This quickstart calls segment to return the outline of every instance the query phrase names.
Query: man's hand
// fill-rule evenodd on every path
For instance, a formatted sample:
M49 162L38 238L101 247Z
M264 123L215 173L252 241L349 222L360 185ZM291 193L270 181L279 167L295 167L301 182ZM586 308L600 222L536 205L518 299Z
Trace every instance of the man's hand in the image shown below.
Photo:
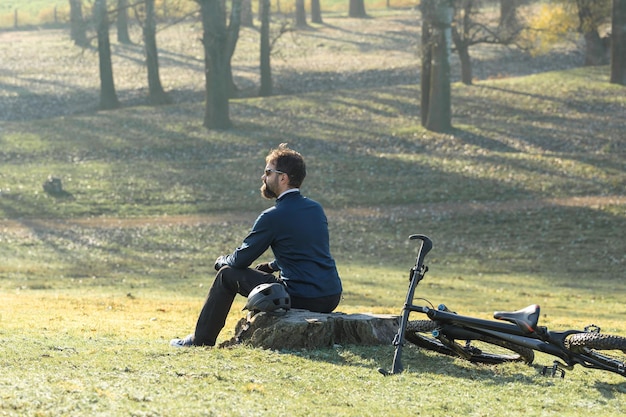
M224 254L216 259L215 264L214 266L216 271L219 271L222 267L226 265L225 259L226 257Z
M266 273L270 273L270 274L274 272L275 271L271 268L270 263L262 263L255 266L255 269Z

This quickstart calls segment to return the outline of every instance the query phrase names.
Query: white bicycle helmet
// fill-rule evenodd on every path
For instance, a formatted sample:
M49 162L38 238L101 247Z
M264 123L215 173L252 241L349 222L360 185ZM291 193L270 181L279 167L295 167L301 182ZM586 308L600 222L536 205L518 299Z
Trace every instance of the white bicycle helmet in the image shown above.
M267 283L256 286L249 294L244 310L267 312L274 312L281 309L285 311L290 309L291 306L290 297L285 288L284 285L277 283Z

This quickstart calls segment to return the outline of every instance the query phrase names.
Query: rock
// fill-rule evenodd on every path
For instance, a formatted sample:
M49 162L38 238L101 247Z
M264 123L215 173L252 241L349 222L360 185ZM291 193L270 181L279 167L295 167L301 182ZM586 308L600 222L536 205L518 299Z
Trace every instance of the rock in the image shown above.
M400 317L392 315L380 315L365 313L356 314L334 313L325 314L312 312L305 310L292 309L282 315L273 315L269 313L257 313L239 321L235 330L235 337L219 346L225 347L240 343L245 343L257 347L272 349L311 349L332 347L337 344L345 345L349 344L364 345L390 345L398 329Z
M61 178L50 175L47 179L43 184L43 188L46 193L51 196L57 198L66 198L73 199L73 195L65 190L64 190Z
M54 177L50 175L47 179L43 184L43 188L46 193L53 195L62 195L64 192L61 179L57 177Z

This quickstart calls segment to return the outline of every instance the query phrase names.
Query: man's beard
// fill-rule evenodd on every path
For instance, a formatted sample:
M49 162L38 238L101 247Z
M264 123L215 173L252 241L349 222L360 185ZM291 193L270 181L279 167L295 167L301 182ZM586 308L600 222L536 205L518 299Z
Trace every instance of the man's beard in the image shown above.
M260 188L261 193L263 197L270 200L273 199L277 198L277 195L266 185L268 184L264 182L262 186Z

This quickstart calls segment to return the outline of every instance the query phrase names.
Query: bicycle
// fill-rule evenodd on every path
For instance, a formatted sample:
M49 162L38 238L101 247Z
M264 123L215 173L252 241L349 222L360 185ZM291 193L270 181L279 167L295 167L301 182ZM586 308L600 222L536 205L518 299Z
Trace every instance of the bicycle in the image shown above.
M565 376L565 370L571 370L575 365L612 372L626 377L626 337L617 336L600 333L600 328L594 325L588 326L583 330L550 331L547 327L537 325L540 315L540 305L531 305L523 309L511 312L504 311L494 312L494 318L500 321L488 320L457 314L441 304L436 308L427 300L420 298L431 306L426 306L414 304L416 287L424 277L429 268L424 265L424 259L433 246L431 239L424 235L414 234L408 239L420 241L415 266L411 268L410 281L398 331L392 343L395 348L391 372L379 368L383 375L395 374L403 371L401 356L404 342L408 341L421 348L479 363L495 364L513 361L521 361L531 365L534 359L534 351L542 352L556 357L552 366L543 366L541 373L546 374ZM429 319L409 321L409 315L414 312L425 314ZM622 351L609 356L604 350Z

